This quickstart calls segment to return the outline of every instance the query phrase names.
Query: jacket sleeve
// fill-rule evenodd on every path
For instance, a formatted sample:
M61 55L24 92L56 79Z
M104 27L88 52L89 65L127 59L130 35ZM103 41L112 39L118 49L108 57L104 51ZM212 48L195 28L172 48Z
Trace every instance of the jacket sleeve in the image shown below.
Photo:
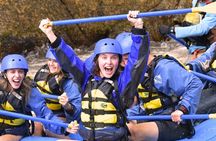
M139 83L141 82L142 76L144 76L145 71L147 66L147 62L149 54L149 38L148 33L144 30L146 29L139 29L133 28L132 31L132 38L133 42L131 47L131 51L129 56L127 65L125 67L123 72L121 73L118 81L119 91L123 100L123 103L125 103L127 108L133 103L134 97L136 95L136 91L133 91L137 89Z
M43 98L37 88L33 88L32 91L32 92L29 98L28 104L31 110L35 113L37 117L42 118L49 120L51 120L57 122L64 122L57 117L55 116L54 115L50 109L49 110L47 106L46 106L44 98ZM44 127L48 130L54 133L59 134L63 134L65 129L62 127L55 125L51 124L47 124L43 123Z
M72 74L74 77L74 78L78 84L82 84L81 85L85 82L85 78L88 79L84 76L88 74L89 76L89 71L87 70L83 61L79 58L71 47L67 44L65 42L62 38L58 37L55 42L51 44L51 47L54 48L56 55L57 60L61 67L63 69L67 72Z
M75 120L79 121L80 120L81 106L81 95L79 87L73 80L69 79L68 81L67 79L65 83L64 81L63 87L64 91L68 97L69 99L69 107L64 107L65 111L65 115L66 115L67 122L70 122Z
M189 62L188 65L190 65L190 68L194 71L202 73L207 73L202 70L209 68L210 67L209 64L214 56L216 45L216 43L213 44L212 44L208 50L199 57L196 59Z
M196 112L200 97L203 87L201 80L191 73L186 70L174 61L172 60L164 59L160 61L159 61L154 71L154 85L158 91L163 93L169 96L175 95L180 98L180 99L177 106L176 104L176 107L184 106L190 114L194 114Z
M207 34L211 28L216 27L216 14L206 14L204 20L203 18L199 24L185 27L175 27L175 34L177 38L182 38L194 36L201 36Z

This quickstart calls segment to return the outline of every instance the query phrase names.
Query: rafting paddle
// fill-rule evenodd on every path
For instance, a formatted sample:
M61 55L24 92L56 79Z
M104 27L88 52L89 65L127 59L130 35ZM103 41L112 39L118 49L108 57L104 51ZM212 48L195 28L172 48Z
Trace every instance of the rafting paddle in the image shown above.
M128 116L127 119L130 120L171 120L171 115L154 115L150 116ZM191 115L183 115L182 114L181 119L185 120L196 119L216 119L216 114L195 114Z
M52 124L67 128L69 125L69 124L58 122L54 121L41 118L29 116L30 115L26 115L19 113L11 112L3 110L0 110L0 115L3 115L11 117L20 118L27 120L30 120L39 122L47 124Z
M192 12L204 12L209 13L216 14L216 2L214 2L202 7L199 7L189 8L183 9L167 10L159 11L155 11L139 13L138 16L139 17L149 17L160 16L173 15L180 14L184 14ZM84 23L99 22L115 20L118 20L127 19L127 14L123 14L121 15L103 16L97 17L83 18L77 19L61 20L55 21L51 21L50 25L58 26L61 25L78 24Z

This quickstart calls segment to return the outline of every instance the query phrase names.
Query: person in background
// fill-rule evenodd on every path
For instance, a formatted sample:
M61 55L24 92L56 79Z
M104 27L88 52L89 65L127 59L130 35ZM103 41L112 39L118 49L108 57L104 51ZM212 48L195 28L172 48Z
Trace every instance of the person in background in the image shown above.
M201 80L191 73L186 70L183 65L174 58L167 55L165 56L154 56L150 54L148 60L148 67L147 72L143 81L138 88L138 92L139 98L140 103L127 111L129 116L140 115L171 115L172 121L161 121L163 120L155 121L134 121L129 123L128 126L132 136L131 139L134 140L162 141L164 140L169 141L181 139L188 137L190 137L194 134L193 121L185 121L181 119L181 115L186 114L194 114L196 111L198 106L201 93L203 86Z
M182 24L179 25L181 26L168 26L164 25L160 26L159 31L162 35L173 34L175 34L176 38L183 39L185 40L186 44L188 44L188 50L190 54L192 54L191 60L192 58L192 60L198 57L207 50L212 43L216 41L216 14L204 13L190 13L186 15L184 20ZM210 3L216 1L214 0L193 0L192 2L192 6L195 7L199 7L204 6Z
M118 71L122 53L120 44L117 40L109 38L102 39L97 42L94 51L93 67L91 72L74 52L70 46L66 44L62 38L56 36L53 32L51 26L46 26L51 22L47 19L42 20L39 27L47 36L51 43L51 47L55 49L57 58L64 70L73 74L82 86L82 108L80 128L79 132L84 139L85 140L102 140L106 141L121 140L127 140L128 135L125 118L125 104L130 100L126 98L127 96L127 90L131 88L131 81L135 74L141 76L142 71L138 71L141 66L142 68L147 64L146 58L149 48L149 38L143 26L143 22L140 18L136 19L139 11L130 11L128 15L128 19L133 25L132 34L133 42L132 51L129 57L129 63L121 73ZM135 84L134 87L138 87Z
M215 62L216 56L216 42L212 44L208 50L199 57L192 61L191 61L187 64L191 70L200 73L216 78L216 60ZM200 104L197 111L197 114L206 114L215 113L216 111L216 102L215 104L216 98L215 94L216 88L216 87L215 83L205 79L201 79L205 85L201 95Z
M49 109L57 116L61 118L64 122L70 123L70 122L75 120L78 121L80 120L81 106L81 95L80 90L78 84L75 83L75 81L71 75L62 70L59 64L56 59L54 52L54 50L52 53L51 49L48 49L46 56L47 60L47 64L41 67L36 74L34 78L34 80L38 89L42 94L58 96L58 99L46 99L46 104ZM36 123L36 132L34 135L42 136L42 124L38 123ZM69 138L64 135L57 135L53 134L48 131L45 131L46 135L48 136L62 138Z
M157 121L153 123L146 123L138 126L141 128L136 129L136 124L130 123L129 126L133 140L174 140L191 136L193 133L193 128L191 124L184 121L181 124L179 118L183 110L185 114L194 113L196 110L202 88L202 84L200 80L195 76L187 71L176 59L168 56L154 56L150 54L148 60L148 68L144 80L138 87L138 97L137 104L131 108L127 109L127 115L130 116L160 114L171 114L174 122L171 121L163 122L165 121ZM131 51L132 42L131 33L129 32L121 32L116 38L121 45L122 49L122 54L125 59L122 59L121 65L123 71L126 64L127 66L128 59L127 59ZM148 136L148 130L151 128L153 131L158 130L158 136L156 132ZM175 76L177 72L182 72L181 75L177 77ZM167 132L168 133L176 133L174 134L163 134ZM155 124L156 122L156 127L150 126ZM177 82L185 82L184 84ZM175 128L179 128L176 132ZM142 136L136 135L140 133ZM185 134L185 136L181 136L181 134ZM179 122L179 125L175 122ZM189 100L189 96L191 99Z
M131 48L132 44L133 43L131 34L133 33L130 32L123 32L119 34L118 34L115 39L120 43L122 50L122 59L120 64L121 68L121 69L125 69L124 68L126 65L128 61L128 57L130 52L131 52Z
M0 106L1 110L4 110L17 113L26 114L30 114L33 110L37 117L43 118L57 122L62 122L58 117L54 116L51 110L49 110L46 106L45 100L37 89L31 79L25 78L28 71L28 64L26 59L22 55L16 54L11 54L6 56L2 60L1 65L0 88ZM0 115L0 122L1 125L0 130L0 140L9 141L18 141L22 138L30 135L30 126L29 121L20 118L16 118L3 115ZM48 124L44 123L44 127L50 131L57 134L63 134L66 130L61 127L56 125ZM71 127L75 128L72 124Z

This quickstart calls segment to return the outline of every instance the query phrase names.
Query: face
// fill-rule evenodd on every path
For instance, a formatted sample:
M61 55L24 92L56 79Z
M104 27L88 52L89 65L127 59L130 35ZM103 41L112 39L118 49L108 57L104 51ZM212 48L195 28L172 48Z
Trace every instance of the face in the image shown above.
M51 74L52 73L58 73L62 70L61 69L57 61L53 59L48 59L48 62L47 63Z
M130 54L125 54L122 56L122 60L120 64L123 68L124 67L127 65L128 59L128 55Z
M106 53L104 54L100 54L98 58L98 63L100 71L100 77L104 78L102 77L110 78L114 75L118 67L119 63L119 55L110 53Z
M13 89L17 89L20 88L20 87L25 76L25 71L22 69L11 69L6 71L6 76Z

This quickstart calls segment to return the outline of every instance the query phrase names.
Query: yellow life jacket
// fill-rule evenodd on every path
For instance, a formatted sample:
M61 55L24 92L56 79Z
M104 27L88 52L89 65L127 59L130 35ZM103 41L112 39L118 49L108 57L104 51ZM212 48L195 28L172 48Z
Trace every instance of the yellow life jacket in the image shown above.
M172 107L173 104L177 102L178 98L174 96L168 96L158 91L157 90L154 86L154 81L153 83L154 76L153 72L158 62L162 59L171 59L173 60L174 58L167 55L164 56L160 55L153 59L147 70L147 72L145 75L144 81L140 84L139 85L137 89L139 97L143 104L144 105L142 105L145 110L145 111L147 114L151 114L161 109L165 109L171 107ZM178 62L181 66L183 65ZM176 59L175 61L177 61Z
M215 59L211 65L211 68L216 69L216 61Z
M24 113L23 102L22 104L23 97L18 93L13 91L9 93L4 91L0 90L0 109L3 110L4 110L17 113ZM10 117L8 116L0 115L0 123L2 124L4 124L0 126L7 127L19 126L25 123L25 120L23 119Z
M35 83L36 81L37 87L42 94L46 94L55 95L59 96L59 95L63 94L62 83L64 82L65 78L66 77L59 79L57 74L53 74L53 75L49 73L48 65L44 65L36 74L34 79ZM58 100L54 99L46 99L46 104L48 108L54 111L61 110L62 110L62 108L61 104L59 104Z
M112 94L114 90L114 83L112 80L106 79L100 82L96 81L93 78L88 84L82 100L82 107L81 120L85 127L89 129L94 129L92 130L103 128L107 126L116 126L118 125L119 117L119 112L112 102Z
M216 73L216 50L214 50L214 53L212 58L210 59L212 60L206 60L206 64L207 62L206 66L207 65L206 67L209 67L205 70L210 71L215 71ZM204 62L204 64L205 64L205 63ZM208 63L209 63L209 64L208 65Z

